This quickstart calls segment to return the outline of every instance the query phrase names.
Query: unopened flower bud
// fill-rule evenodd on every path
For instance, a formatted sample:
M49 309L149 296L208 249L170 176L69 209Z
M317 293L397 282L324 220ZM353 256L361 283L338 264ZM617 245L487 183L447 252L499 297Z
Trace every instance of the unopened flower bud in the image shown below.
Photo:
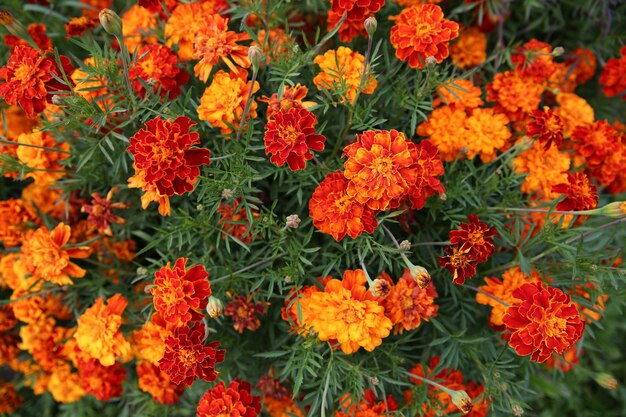
M564 48L560 46L553 48L552 55L555 56L559 56L563 54L564 52Z
M199 203L196 207L196 211L201 212L203 212L204 208L203 204Z
M234 191L228 188L226 188L222 191L221 195L222 199L228 200L234 197Z
M600 212L606 216L618 218L626 216L626 201L620 201L618 202L614 202L606 205L599 209Z
M263 53L261 49L257 46L254 45L249 47L248 52L248 57L250 61L254 71L257 71L261 62L263 55Z
M594 378L597 383L602 387L608 390L615 390L618 386L618 381L611 375L607 373L599 373Z
M518 417L520 417L524 415L524 410L521 406L517 404L513 404L511 408L511 409L513 416Z
M431 56L430 56L425 59L425 66L429 68L432 68L436 66L437 64L437 60L435 57Z
M11 13L5 10L0 10L0 24L7 26L13 24L15 21L15 19Z
M371 291L374 296L384 298L388 295L391 290L391 286L389 282L383 279L378 278L374 280L370 288Z
M465 414L469 413L472 409L472 400L466 392L461 390L456 390L451 395L452 401L455 406Z
M22 24L17 20L14 17L11 13L5 10L0 10L0 24L4 25L8 32L14 36L23 39L30 39L30 36Z
M59 106L63 105L64 100L63 99L61 96L57 95L53 95L51 99L52 104Z
M290 284L293 280L294 279L290 276L285 276L284 278L284 282L288 284Z
M287 215L286 222L287 227L293 228L297 228L301 222L301 220L297 214L293 214L288 216Z
M410 275L415 281L419 287L423 289L428 287L428 286L432 280L428 272L424 267L419 266L415 266L410 269Z
M411 249L411 243L407 240L402 240L404 241L400 242L399 247L402 251L403 250L407 251Z
M107 8L100 10L99 19L101 24L106 32L117 37L122 36L122 21L119 15L112 10Z
M138 267L136 271L137 276L142 277L148 276L147 275L147 269L144 267Z
M442 193L439 195L439 199L442 201L446 201L447 199L447 195L446 193Z
M369 37L371 38L376 31L377 29L377 21L375 17L373 16L369 16L364 22L364 27Z
M379 384L380 381L379 380L376 376L372 376L371 378L370 376L370 383L375 386Z
M151 290L156 286L153 285L146 285L143 290L145 294L151 294Z
M532 138L525 136L518 142L520 149L521 151L530 149L533 145L534 144L534 140Z
M224 306L221 300L213 296L210 296L208 300L207 306L206 308L208 315L212 318L216 318L221 316L223 312L224 308Z

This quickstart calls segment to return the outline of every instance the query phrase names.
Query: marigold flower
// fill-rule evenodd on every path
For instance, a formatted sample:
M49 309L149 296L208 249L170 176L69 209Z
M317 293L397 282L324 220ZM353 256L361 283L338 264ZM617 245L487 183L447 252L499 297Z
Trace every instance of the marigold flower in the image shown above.
M459 27L458 23L445 19L440 6L429 4L421 4L403 10L400 15L396 17L396 22L391 31L390 40L395 49L397 58L408 63L411 68L424 68L426 58L431 56L435 58L438 63L442 62L449 54L448 45L449 41L459 36Z
M464 27L460 29L457 41L450 45L450 56L453 64L460 68L471 68L480 65L486 60L487 38L485 34L478 27Z
M125 12L122 16L122 31L125 45L132 55L136 48L141 45L148 44L153 44L157 43L158 39L153 33L157 26L157 18L155 14L149 10L138 5L134 5Z
M581 48L577 48L570 52L572 56L564 62L568 65L572 77L577 85L583 84L590 80L595 75L596 69L596 57L592 50Z
M459 223L459 230L454 230L449 232L449 237L451 244L458 245L461 251L468 251L469 256L479 262L484 262L494 253L495 249L494 243L492 237L499 235L494 226L490 226L480 221L477 215L472 214L468 216L469 223Z
M122 319L121 315L128 304L127 300L120 294L116 294L108 299L106 306L101 296L77 319L78 325L74 337L80 350L93 358L98 360L103 366L110 366L114 364L118 356L125 357L130 353L131 348L129 343L125 339L122 333L119 329L122 323Z
M37 218L31 214L31 210L26 207L26 203L20 199L9 199L0 201L0 242L7 248L15 246L21 243L28 227L27 223L32 223L39 222Z
M429 321L431 317L436 317L438 312L439 307L434 301L438 296L435 286L430 282L426 288L420 288L412 276L409 269L405 269L404 273L395 285L391 287L391 291L388 296L384 299L383 304L386 316L391 320L394 326L394 334L401 334L406 330L412 330L419 327L422 321Z
M476 273L476 267L477 261L470 256L469 249L463 250L458 246L447 246L444 250L446 256L437 258L440 266L446 269L453 274L453 283L460 285L464 283L466 278L472 278Z
M260 48L266 58L265 59L265 64L270 64L271 61L278 62L288 58L292 52L293 45L295 44L290 34L279 28L272 28L268 31L263 29L259 30L257 37L260 43L253 42L251 46L256 46Z
M129 76L133 88L140 97L144 97L146 92L141 80L145 83L152 83L155 94L160 90L161 97L167 97L172 101L181 94L181 86L186 84L189 78L189 74L178 66L178 58L166 45L146 45L138 51L137 56L142 57L136 61L129 71Z
M537 82L530 78L525 78L515 71L505 71L507 72L495 74L493 81L487 85L486 89L487 93L487 101L496 102L495 108L503 112L512 120L519 120L525 115L536 109L539 105L545 86Z
M521 77L531 79L536 82L543 83L547 81L555 70L555 64L553 61L552 46L548 44L534 39L532 39L521 46L516 47L516 52L511 55L511 60Z
M112 197L119 187L114 187L107 193L106 198L102 198L99 193L91 193L92 199L91 204L84 204L81 208L81 212L88 213L88 222L97 228L98 232L108 236L112 236L111 223L122 224L126 223L126 220L112 213L112 209L124 209L129 207L129 204L120 202L112 202Z
M11 140L19 136L20 134L32 132L35 127L38 123L38 119L29 118L22 108L16 105L12 105L5 108L0 109L0 116L4 120L0 128L0 133L8 139ZM15 157L14 146L5 144L0 144L0 151L6 155Z
M140 390L148 393L152 396L153 400L161 404L172 405L177 403L184 392L185 387L178 385L172 383L167 373L162 371L155 365L146 361L142 361L137 363L138 386Z
M215 381L218 374L214 369L216 364L224 361L225 351L216 349L221 345L216 341L205 345L203 341L205 337L205 325L201 322L196 322L192 328L185 326L176 328L173 334L167 337L165 341L166 345L164 356L159 362L160 370L168 374L172 383L184 387L191 385L196 377L209 382Z
M4 414L4 413L8 414L12 413L20 408L23 402L23 398L19 394L12 383L8 382L0 381L0 397L2 400L0 403L0 413Z
M331 0L331 8L328 13L328 30L330 31L335 28L344 13L346 13L346 19L338 31L341 42L350 42L353 38L362 34L366 34L364 24L364 22L367 18L380 10L384 4L384 0Z
M560 93L556 95L556 99L559 106L554 109L555 113L561 120L563 124L563 131L564 137L570 137L574 130L577 126L589 123L593 123L595 119L593 108L587 103L587 101L573 93Z
M310 296L311 293L320 291L318 287L314 285L306 285L299 289L295 287L291 289L286 298L284 305L281 310L281 318L289 323L292 332L304 334L308 330L303 328L303 324L300 317L298 300ZM321 277L317 280L321 281Z
M253 396L251 393L251 387L248 382L234 379L227 388L222 380L214 387L206 392L198 403L197 412L198 417L216 417L221 415L228 416L257 417L261 410L260 396Z
M621 100L626 101L626 80L623 73L626 71L626 46L624 46L619 50L621 57L619 58L612 58L608 60L602 71L599 82L603 86L602 90L607 97L612 97L621 95Z
M154 313L149 321L143 324L140 330L135 331L133 335L134 347L135 355L138 359L142 359L156 365L163 357L165 350L165 339L172 334L172 330L167 329L167 324L158 313Z
M236 129L243 121L241 121L246 104L249 91L251 87L251 81L247 81L248 73L244 70L228 73L220 70L213 77L212 83L205 90L200 101L200 105L197 110L199 119L207 121L214 127L219 127L222 134L227 134L233 132L233 125ZM246 118L254 119L257 115L256 110L257 104L253 99ZM256 80L252 88L253 95L260 87Z
M487 293L508 304L514 303L513 291L517 288L527 283L536 283L543 282L538 272L534 270L530 271L530 275L524 274L519 267L509 269L502 274L502 278L490 277L485 278L486 285L480 286L479 289ZM480 304L492 306L489 322L491 326L497 329L504 329L503 318L506 311L506 306L492 298L482 293L476 293L476 301Z
M444 104L450 106L459 106L470 109L476 108L484 104L483 100L481 99L482 93L481 89L473 84L470 80L464 79L453 79L448 82L443 84L437 88L437 94L440 96L433 101L433 106L437 106L440 104Z
M535 142L530 149L521 152L513 161L513 167L517 173L525 173L527 174L521 186L521 192L528 194L537 193L539 198L551 200L558 197L560 195L552 191L552 187L557 184L567 181L566 171L570 168L571 159L568 153L560 152L557 147L552 146L546 150L539 142Z
M99 17L97 12L91 10L85 9L82 15L77 17L71 17L69 21L65 23L66 39L76 36L80 36L86 31L93 28L97 27L100 23Z
M398 409L398 404L392 395L388 395L386 399L380 401L376 401L376 397L374 393L370 388L363 393L363 397L361 401L357 401L354 397L349 394L346 394L340 398L339 403L341 411L335 411L335 417L370 417L388 415L392 412Z
M385 316L385 310L366 287L366 278L362 270L345 271L343 280L331 279L327 281L323 292L315 292L300 300L303 324L315 331L321 341L337 341L345 354L355 353L361 346L371 352L382 343L382 339L389 335L392 325L391 320Z
M127 375L126 369L118 362L114 362L110 365L105 365L85 352L76 347L76 364L82 385L86 393L94 395L99 401L107 401L121 396L123 392L122 382L126 379Z
M322 151L326 140L324 136L316 133L315 125L317 124L317 119L314 114L305 109L292 108L286 111L281 109L273 115L272 119L266 124L265 129L264 141L266 149L266 155L271 153L270 161L278 166L282 166L286 161L292 171L301 170L306 167L306 161L314 158L311 150Z
M71 278L82 278L87 272L71 261L70 258L87 258L91 252L89 248L84 246L80 247L64 248L70 238L71 230L70 226L60 223L50 232L46 227L42 227L33 232L26 233L21 250L21 260L27 272L31 274L35 279L42 279L60 285L73 285Z
M265 314L268 303L260 302L253 302L252 294L244 295L233 295L229 293L231 300L227 304L223 312L225 316L233 317L233 326L238 333L243 333L245 329L252 331L256 331L261 325L259 315Z
M10 300L14 315L19 320L26 323L34 323L39 321L48 316L54 316L60 319L65 320L72 318L68 308L62 303L62 294L54 294L50 293L43 295L37 295L32 293L40 290L41 286L38 282L33 283L31 278L18 280L18 286L11 295ZM16 270L20 262L15 262Z
M582 124L576 127L572 134L572 139L577 155L584 157L588 168L593 169L598 168L607 162L605 161L614 153L620 153L623 143L624 134L616 129L606 121L598 121L592 124Z
M467 150L466 155L467 159L474 159L478 154L483 162L488 162L496 158L496 150L502 150L507 146L511 133L507 126L509 119L503 114L498 113L491 108L475 108L465 122L465 129L462 139Z
M27 32L39 49L44 52L48 52L52 50L52 43L46 32L48 28L43 24L33 23L28 25ZM13 48L18 45L27 46L31 46L26 40L10 34L4 36L4 42L8 47Z
M579 362L583 352L581 350L580 355L577 355L578 349L576 345L573 346L564 351L562 356L554 353L542 364L548 369L558 369L563 372L567 372L573 369L575 365Z
M63 403L70 403L78 401L87 394L82 386L83 381L78 372L72 372L70 365L65 362L55 367L49 377L47 385L47 389L53 397L55 401Z
M71 334L71 330L69 329L56 326L56 322L52 317L47 317L20 327L19 335L20 333L21 342L17 347L28 352L42 369L48 372L52 372L63 360L61 353L64 339L68 338Z
M428 137L429 141L437 148L440 158L444 161L449 162L453 161L459 157L463 148L465 147L465 123L468 117L465 110L456 106L442 106L432 111L427 120L418 126L416 134Z
M211 291L210 284L207 279L209 275L203 265L196 265L188 269L186 265L188 258L178 258L172 268L169 263L155 273L154 285L150 290L152 295L155 309L166 322L173 327L178 327L186 325L191 321L200 320L204 315L202 311L206 308Z
M580 303L576 303L581 313L581 317L585 322L590 323L600 320L605 309L605 304L608 299L608 295L600 293L597 297L595 301L592 301L590 291L596 290L595 284L591 281L581 285L575 285L574 290L569 292L574 296L582 297L591 303L595 303L589 308L585 307Z
M241 205L241 199L234 199L233 205L222 203L221 202L216 212L221 216L217 223L222 229L222 238L225 239L229 236L231 236L246 244L251 242L256 236L251 225L253 220L248 217L248 213L243 205ZM252 214L253 218L258 218L259 214L258 210L251 206L250 210Z
M23 163L26 167L33 170L24 175L25 178L33 178L35 182L44 183L51 183L63 177L65 174L62 167L58 162L67 158L67 154L50 150L44 148L56 148L64 152L69 151L69 145L66 143L57 144L56 140L52 137L50 133L36 130L29 133L25 133L18 136L14 142L25 145L16 148L16 156L19 162Z
M362 94L372 94L377 86L377 81L373 75L367 74L361 86L362 75L364 70L365 57L359 53L351 50L350 48L341 46L337 49L328 51L323 55L318 55L313 61L320 66L321 72L314 77L313 82L319 90L339 91L341 94L341 100L352 103L355 99L358 91Z
M503 323L511 333L508 343L520 356L531 355L531 360L543 363L555 352L560 355L582 337L585 325L575 304L571 301L570 296L553 287L545 286L541 283L529 283L522 286L513 291L513 297L518 300L508 308L503 318Z
M283 110L288 111L293 108L300 109L308 109L316 104L315 102L307 101L302 101L305 99L308 92L308 88L297 83L294 87L286 86L280 99L278 97L278 93L274 93L270 98L264 96L258 101L268 103L267 116L268 121L272 119L277 112L282 109Z
M557 204L556 210L563 211L574 211L596 209L598 201L597 189L595 185L591 183L587 175L581 172L572 173L568 171L567 176L567 183L556 184L552 187L552 191L556 193L564 194L566 197Z
M559 116L552 110L544 105L543 111L539 110L533 110L530 115L531 120L528 124L527 129L527 135L531 137L536 137L539 142L544 144L546 149L550 147L553 142L557 148L562 145L564 139L563 134L563 124Z

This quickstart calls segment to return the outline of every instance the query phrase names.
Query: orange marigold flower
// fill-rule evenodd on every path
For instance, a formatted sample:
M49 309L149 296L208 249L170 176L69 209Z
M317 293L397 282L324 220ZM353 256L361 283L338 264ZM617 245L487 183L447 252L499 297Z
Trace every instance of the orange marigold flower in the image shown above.
M152 32L157 28L157 16L149 10L138 5L134 5L122 15L122 28L125 45L132 55L138 46L145 44L153 44L157 43L158 39Z
M126 220L112 213L112 209L124 209L129 207L129 204L120 202L112 202L112 197L119 187L114 187L107 193L106 198L102 198L99 193L91 193L92 199L91 204L84 204L81 208L81 212L88 213L88 222L97 228L98 232L108 236L112 236L111 223L120 224L126 223Z
M527 129L527 136L534 137L541 143L543 143L546 149L550 147L553 142L557 148L562 145L564 139L563 134L563 124L559 116L551 109L546 106L545 105L543 111L539 110L533 110L530 115L531 120L528 124Z
M19 135L16 139L16 143L23 144L25 146L18 146L16 150L16 154L18 161L22 163L32 170L23 177L28 178L33 178L35 182L44 183L51 183L61 178L65 175L63 168L58 162L65 159L70 146L66 143L57 143L50 133L37 130L31 132ZM63 152L56 152L46 148L56 148Z
M52 317L47 317L20 327L20 333L21 342L17 347L30 353L33 358L42 369L48 372L52 372L63 360L62 354L63 344L64 340L71 336L72 330L56 326L56 322Z
M277 112L281 109L287 111L293 108L300 109L308 109L316 104L315 102L307 101L302 101L305 99L308 92L308 88L297 83L294 87L286 86L279 100L278 93L274 93L270 98L264 96L258 101L268 103L267 116L268 121L272 119Z
M466 278L472 278L476 273L476 266L477 262L469 253L469 249L463 250L458 246L447 246L444 250L446 256L437 258L440 266L446 269L453 274L453 283L460 285L464 283Z
M255 396L251 394L251 387L248 382L234 379L227 388L222 380L214 387L206 392L198 403L197 412L198 417L216 417L221 415L228 416L255 417L259 415L261 408L260 396Z
M547 81L555 70L555 64L553 61L552 46L546 43L533 39L520 46L516 47L516 52L511 55L511 60L520 76L524 78L528 78L538 83L543 83Z
M54 58L47 57L40 51L28 46L18 45L11 51L11 55L6 65L0 68L0 79L5 81L0 83L0 95L8 104L13 105L19 104L29 117L34 118L35 114L43 112L46 106L46 101L50 104L55 92L68 90L68 86L58 81L57 78L62 78L62 73L71 74L73 68L68 57L60 55L61 68L59 68Z
M215 365L224 361L226 351L217 349L220 344L216 341L205 345L203 341L206 333L204 323L196 322L193 327L183 326L175 329L174 333L165 339L166 349L163 357L159 362L160 370L168 374L172 383L184 387L191 385L197 377L208 382L214 381L218 374L215 370Z
M314 155L311 150L320 151L324 150L325 136L316 133L317 118L314 114L305 109L292 108L288 110L280 109L265 126L264 142L266 149L266 154L272 154L270 161L278 166L282 166L286 161L292 171L301 170L306 167L306 161L312 159Z
M27 230L28 223L35 223L39 221L26 206L27 204L21 199L11 199L0 201L0 242L7 248L15 246L21 243L24 236Z
M392 325L391 320L385 316L384 308L366 287L366 278L362 270L351 271L347 270L344 274L343 280L331 279L327 281L323 292L315 292L299 301L301 306L303 323L317 333L319 340L326 341L337 341L342 351L346 354L354 353L362 347L371 352L382 343L382 339L389 335Z
M77 347L75 347L76 355L76 365L82 386L86 393L94 395L99 401L107 401L121 396L123 392L122 382L126 379L127 375L126 369L118 362L114 362L110 365L104 365Z
M391 320L394 326L394 334L401 334L406 330L412 330L418 328L422 321L429 321L431 317L436 317L438 312L439 307L434 301L438 296L436 289L432 282L424 289L420 288L416 282L412 277L409 269L405 269L404 273L395 285L391 287L391 291L383 301L386 316Z
M595 321L599 321L602 316L602 314L605 310L605 304L608 299L608 295L600 293L597 297L595 303L589 308L580 303L577 303L578 307L581 312L581 316L584 321L588 323L591 323ZM593 282L588 282L585 284L579 285L575 285L574 291L570 291L571 295L582 297L590 302L589 304L593 303L590 292L597 289Z
M0 402L0 413L4 414L4 413L8 414L12 413L20 408L23 402L23 398L19 394L12 383L8 382L0 381L0 399L3 399Z
M596 58L594 52L588 49L576 48L567 55L573 55L564 62L568 65L571 72L571 76L577 85L583 84L590 80L595 75L596 69Z
M29 118L22 108L19 106L13 105L0 109L0 116L4 122L0 127L0 132L6 138L10 140L15 138L21 134L32 132L34 127L38 124L38 119ZM0 144L0 152L1 152L9 156L15 156L15 151L8 151L15 148L10 145L4 144Z
M0 307L0 333L5 332L11 329L19 323L15 316L11 305L4 305Z
M208 298L211 294L210 284L207 279L209 275L203 265L196 265L188 269L186 265L188 258L178 258L172 269L169 262L155 273L154 285L150 289L153 299L155 309L166 322L173 327L179 327L187 324L191 321L199 320L205 315L201 312L207 307Z
M104 304L103 297L99 297L77 320L78 324L74 337L80 350L91 357L98 360L104 366L110 366L114 364L118 356L125 357L130 353L131 349L130 345L125 339L123 334L119 329L122 323L122 319L121 315L128 304L127 300L120 294L115 294Z
M299 298L308 297L311 293L319 291L318 287L314 285L306 285L299 289L297 287L292 288L285 299L285 303L281 310L281 318L289 323L292 331L302 333L307 329L302 329L302 324L300 318L298 303Z
M344 175L349 181L347 189L348 196L374 210L380 211L395 207L399 204L399 200L407 195L411 187L417 180L418 168L411 151L415 145L401 132L395 130L387 131L367 131L357 136L357 141L345 147L342 155L348 158L344 165Z
M626 101L626 80L623 73L626 71L626 46L623 46L620 50L620 58L610 58L603 69L599 80L603 87L602 90L607 97L621 96L622 100Z
M178 58L166 45L153 45L145 46L136 54L141 58L135 61L133 66L129 69L129 77L135 91L140 97L144 97L146 92L143 84L153 85L153 91L156 93L160 91L161 97L168 97L171 101L181 94L181 86L186 84L189 78L189 74L178 66Z
M48 30L44 24L33 23L28 25L27 32L39 49L46 52L51 51L52 47L52 43L46 32ZM18 45L27 46L31 46L26 40L10 34L4 36L4 42L8 47L13 48Z
M55 367L49 377L47 385L47 389L53 397L55 401L63 403L69 403L78 401L86 395L86 393L82 386L83 381L78 372L73 372L69 364L65 362Z
M616 129L606 121L598 121L591 124L582 124L576 127L572 134L572 139L577 154L585 158L586 165L590 169L598 168L604 164L611 154L620 153L623 143L624 134Z
M484 104L483 100L481 99L482 93L481 89L473 84L470 80L464 79L454 79L437 87L437 94L440 96L433 101L433 106L435 107L441 104L452 106L458 106L471 109L476 108Z
M459 27L458 23L445 19L440 6L429 4L421 4L403 10L400 15L396 17L396 22L391 31L390 40L395 49L397 58L408 63L411 68L424 68L426 58L433 56L439 64L449 55L448 45L449 41L459 36Z
M84 9L82 15L78 17L71 17L69 21L65 23L66 39L76 36L80 36L86 31L92 29L96 27L100 24L98 13L94 11L88 9Z
M496 109L503 112L512 120L519 120L526 114L536 109L539 105L545 86L537 82L530 78L524 78L516 71L508 71L496 74L492 82L487 85L487 101L496 102Z
M561 211L574 211L596 209L598 201L597 188L589 179L587 175L581 172L572 173L568 171L567 176L567 183L563 183L557 184L552 187L552 192L564 194L565 198L558 203L555 209Z
M476 301L480 304L492 306L489 322L491 326L499 330L504 330L503 318L507 308L500 302L484 294L486 293L490 294L506 303L511 304L514 302L513 291L524 284L529 283L538 283L542 281L538 271L532 270L529 275L524 274L518 266L507 270L502 274L502 278L490 277L485 277L485 285L479 287L484 293L476 293Z
M521 186L521 191L526 194L530 194L537 193L539 198L551 200L556 198L560 195L552 191L552 187L557 184L567 181L566 171L570 169L571 158L569 154L564 152L559 151L557 147L552 147L545 149L539 142L535 142L531 148L520 153L513 161L513 166L516 172L521 174L523 173L527 174Z
M229 293L228 294L231 299L227 304L224 310L224 315L233 318L233 326L238 333L243 333L246 328L251 331L255 331L259 328L261 324L259 316L264 314L269 303L263 302L253 302L252 294L244 295L233 295Z
M85 246L68 248L63 247L68 243L71 233L71 227L60 222L51 232L44 226L26 235L21 250L21 259L26 270L36 279L42 279L60 285L73 285L71 278L82 278L87 272L71 261L70 258L87 258L91 253L90 248Z
M328 31L333 30L345 12L347 14L346 19L338 31L341 42L349 42L355 37L366 33L363 24L367 18L380 10L384 4L384 0L331 0L331 9L328 13Z
M477 215L472 214L468 216L469 223L459 223L460 230L453 230L449 232L449 237L451 244L458 245L463 252L468 251L469 256L479 262L484 262L494 253L495 249L494 243L492 238L499 235L494 226L490 226L480 221Z
M222 60L234 74L240 71L235 65L245 68L250 67L250 62L248 58L248 47L238 44L238 42L244 41L250 39L249 35L245 32L239 33L228 30L229 19L216 13L207 16L195 38L193 45L193 58L201 60L194 66L194 73L202 82L207 82L213 67Z
M346 47L341 46L335 50L329 50L323 55L319 55L315 57L314 62L320 66L321 72L314 77L313 81L318 90L341 91L341 100L352 103L355 99L358 91L362 94L372 94L377 86L377 81L374 76L370 74L365 77L362 86L361 81L364 68L364 56Z
M460 68L471 68L480 65L486 60L487 38L485 34L478 27L465 27L460 29L458 40L450 45L450 56L453 64Z
M63 320L67 320L72 318L68 307L63 304L62 297L63 294L54 294L50 293L43 295L37 295L32 293L40 289L40 285L31 282L31 279L21 279L18 284L18 288L13 291L10 298L14 315L19 320L26 323L33 323L39 321L48 316L54 316Z
M465 128L464 135L461 139L464 143L466 150L466 155L467 159L474 159L478 154L483 162L488 162L496 158L496 150L502 150L507 146L511 133L507 126L509 122L508 117L503 114L498 113L491 108L475 108L465 122Z
M144 361L140 361L137 365L138 385L140 390L148 393L152 396L153 400L161 404L172 405L177 403L184 392L185 387L172 383L167 373L162 371L152 363Z
M377 402L374 393L370 388L363 393L362 401L357 401L351 394L346 394L340 398L339 403L341 411L335 411L335 417L371 417L389 415L389 413L398 409L398 404L392 395L388 395L385 399Z
M290 34L279 28L272 28L268 31L263 29L259 30L257 37L260 43L254 42L251 44L261 48L265 57L265 63L269 65L271 61L278 62L287 58L291 55L294 41Z
M513 291L513 297L517 300L508 307L503 319L504 324L511 333L508 342L518 355L523 356L531 354L531 360L543 363L555 352L560 355L582 337L585 325L575 304L571 300L569 295L554 287L545 286L541 283L527 283Z
M218 208L217 211L220 216L218 224L222 229L222 238L225 239L229 236L233 237L246 244L251 242L256 236L256 235L253 231L252 221L254 220L249 218L245 207L241 203L241 199L238 198L234 200L232 205L221 203ZM251 206L250 208L253 218L257 218L259 214L258 210Z
M149 321L143 324L140 330L134 331L133 338L135 355L137 358L145 360L155 365L162 359L165 351L165 339L173 332L167 328L167 324L158 313L154 313Z
M556 95L556 99L559 106L554 109L555 113L561 120L563 124L563 129L564 137L570 137L576 127L588 123L593 123L595 119L594 110L587 102L586 100L572 93L560 93Z
M428 137L429 141L437 148L440 157L443 161L450 162L458 158L465 146L465 123L468 116L464 109L457 106L442 106L432 111L427 120L418 126L416 134Z
M219 127L222 134L227 134L233 132L233 127L237 128L240 124L247 101L248 94L251 87L251 81L247 81L248 75L247 71L243 70L227 73L220 70L213 76L213 80L209 87L205 89L200 101L200 105L197 110L199 119L207 121L214 127ZM256 111L257 105L256 101L252 100L247 116L247 118L254 119L257 115ZM252 88L252 94L259 90L259 84L256 80Z
M151 120L130 139L130 145L127 149L134 157L135 175L129 178L129 188L142 188L146 193L142 198L142 207L146 207L150 201L159 201L159 211L162 215L163 198L176 194L180 195L192 191L200 173L199 166L210 164L210 153L208 149L191 147L200 142L199 133L188 130L196 124L187 117L183 116L177 118L173 121L161 119L159 115ZM169 201L167 201L167 214L169 214Z
M563 372L567 372L573 369L575 365L579 362L582 356L583 352L581 349L580 355L577 355L578 349L576 345L574 345L563 352L563 356L554 353L544 362L544 366L548 369L558 369Z

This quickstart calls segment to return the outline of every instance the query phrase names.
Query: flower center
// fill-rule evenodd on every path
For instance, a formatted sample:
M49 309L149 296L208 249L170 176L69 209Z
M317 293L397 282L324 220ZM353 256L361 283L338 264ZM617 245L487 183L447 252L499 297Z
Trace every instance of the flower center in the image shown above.
M546 336L551 337L558 337L565 332L567 323L564 318L555 317L551 317L544 320L543 325L544 331Z
M341 198L335 200L334 204L335 206L338 210L340 214L344 214L350 206L351 205L351 201L349 197L348 196L344 194Z
M364 315L361 309L355 308L354 306L350 306L343 311L342 320L346 323L351 324L355 323L360 322L363 320Z
M186 367L184 368L192 368L195 366L196 360L196 353L194 350L186 349L181 349L178 354L178 358L181 363Z
M432 28L430 24L426 23L421 23L416 26L416 35L421 37L429 34L432 32Z
M373 161L371 166L372 170L376 172L382 176L386 176L390 174L392 169L393 163L392 159L388 156L382 156L377 158Z
M291 125L290 125L280 132L280 136L281 138L287 145L292 146L295 144L300 135L300 134L299 130L298 132L295 127Z
M546 121L546 129L550 132L554 134L558 134L562 129L563 127L560 121L557 117L549 117Z
M14 73L14 77L18 80L24 85L31 81L33 78L36 67L29 65L25 63L21 63L15 70Z
M483 234L481 231L473 231L469 233L468 234L468 240L474 245L480 245L484 243Z

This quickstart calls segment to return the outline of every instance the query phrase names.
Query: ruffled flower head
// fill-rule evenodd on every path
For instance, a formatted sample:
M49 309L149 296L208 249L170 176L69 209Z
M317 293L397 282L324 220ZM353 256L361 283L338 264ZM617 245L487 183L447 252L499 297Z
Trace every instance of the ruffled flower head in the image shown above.
M145 46L137 52L137 56L141 58L136 61L129 71L129 76L132 85L135 91L140 97L145 97L146 91L143 84L153 85L153 89L154 93L160 92L161 97L166 97L172 101L181 94L181 86L186 84L189 78L189 74L178 66L178 58L167 46L157 44L153 45Z
M234 379L227 388L222 380L214 387L205 393L198 404L197 411L198 417L217 417L221 416L244 417L257 417L261 410L261 396L255 396L251 394L251 387L248 382Z
M563 132L563 124L559 116L551 109L545 106L543 111L539 110L533 110L530 115L531 120L528 124L527 132L528 136L536 137L539 142L544 144L546 149L550 147L553 142L557 148L562 144L564 139Z
M477 262L469 253L469 249L462 250L459 246L449 246L444 249L445 256L438 258L438 262L441 267L447 269L453 276L453 283L460 285L464 283L466 278L472 278L476 273L476 266Z
M120 202L112 202L113 195L117 191L117 187L114 187L107 193L106 198L102 198L99 193L92 193L92 197L91 204L84 204L81 208L81 212L89 213L87 221L98 230L98 232L108 236L112 236L111 223L122 224L126 223L126 220L113 213L112 209L124 209L129 207L129 204Z
M608 60L602 71L599 82L603 86L602 90L607 97L621 96L622 101L626 101L626 77L623 76L626 71L626 46L623 46L620 50L621 58L612 58Z
M547 81L554 72L556 67L553 61L552 46L546 43L533 39L516 48L516 52L511 55L511 60L514 65L516 70L522 77L531 79L536 82L543 83Z
M529 78L522 77L517 71L507 71L495 75L492 82L487 85L487 101L496 102L495 109L507 115L512 120L518 120L522 119L529 113L537 108L541 100L541 96L545 89L544 85Z
M598 202L597 187L593 184L585 173L579 172L573 173L567 172L567 182L554 185L552 189L553 192L562 194L566 197L557 204L556 210L563 211L575 211L596 209Z
M472 214L468 216L468 223L459 223L459 230L450 231L449 236L451 244L460 246L461 251L467 251L469 256L479 262L484 262L494 253L495 249L493 238L499 235L493 226L489 226L485 223L480 221L477 215Z
M178 403L180 398L184 394L185 387L172 383L167 373L160 370L159 367L145 361L142 361L137 364L138 386L140 390L150 394L154 401L166 405L172 405Z
M50 133L36 129L31 132L20 134L14 141L25 146L18 146L16 150L15 155L19 161L27 167L26 171L25 178L33 178L37 183L44 184L50 184L66 175L60 162L67 158L68 144L64 142L58 143ZM51 150L52 147L64 152L58 152Z
M385 2L384 0L331 0L332 5L328 13L328 31L334 29L344 13L346 13L346 19L338 30L340 40L343 42L350 42L355 37L366 33L363 23L368 17L372 16L381 9Z
M313 106L316 102L306 101L302 101L305 99L308 92L308 87L297 84L294 86L286 86L279 100L278 93L274 93L271 97L263 97L258 101L268 103L267 116L269 122L280 109L288 111L292 108L301 109L308 109Z
M460 30L458 40L450 45L450 56L453 63L460 68L471 68L480 65L486 60L487 54L487 36L477 27L465 27Z
M261 325L259 315L265 314L268 303L253 301L252 294L244 295L234 295L228 294L233 298L229 301L224 310L224 315L233 318L233 326L238 333L243 333L245 329L252 331L256 331Z

